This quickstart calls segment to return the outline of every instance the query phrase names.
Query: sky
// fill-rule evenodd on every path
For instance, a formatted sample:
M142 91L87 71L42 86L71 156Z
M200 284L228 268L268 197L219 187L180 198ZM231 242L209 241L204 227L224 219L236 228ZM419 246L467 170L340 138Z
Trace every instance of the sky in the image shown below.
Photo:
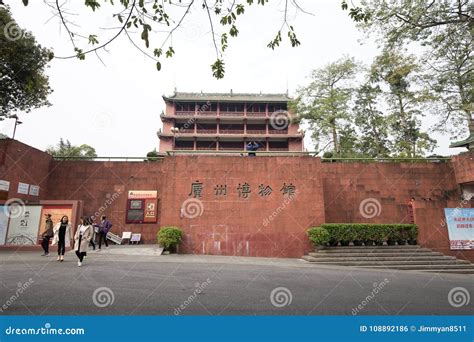
M161 72L156 71L155 62L136 49L124 34L96 56L90 53L83 62L76 59L53 59L46 71L54 91L49 98L52 106L33 110L29 113L18 113L22 124L17 127L16 139L42 150L51 145L56 145L61 137L75 145L88 144L95 148L98 156L111 157L133 156L140 157L158 146L157 132L162 125L159 115L166 108L161 95L170 95L175 90L193 92L253 92L294 94L297 88L308 84L310 72L347 54L368 65L378 53L377 43L365 39L345 11L341 10L339 0L300 0L299 4L308 14L291 9L288 18L294 27L301 45L292 49L284 33L282 45L274 50L265 47L283 24L284 2L276 0L265 6L252 6L238 22L239 34L237 38L229 38L229 46L224 55L226 74L223 80L213 78L210 66L216 58L206 13L196 4L183 22L182 27L173 34L172 42L176 55L163 61ZM25 8L19 0L10 1L12 14L19 26L32 32L42 46L52 48L56 56L74 55L71 43L59 19L43 1L33 1ZM101 10L94 12L84 6L84 1L62 0L61 4L74 30L87 36L96 32L101 43L116 33L118 22L110 15L120 7L104 4ZM438 144L436 153L444 155L456 154L464 149L448 149L449 138L435 133ZM158 30L150 34L151 47L160 46L168 33ZM11 137L14 129L13 119L0 122L0 132ZM138 46L144 48L138 33L131 36ZM304 146L311 151L313 147L307 133ZM84 40L76 39L77 44L85 49L89 47Z

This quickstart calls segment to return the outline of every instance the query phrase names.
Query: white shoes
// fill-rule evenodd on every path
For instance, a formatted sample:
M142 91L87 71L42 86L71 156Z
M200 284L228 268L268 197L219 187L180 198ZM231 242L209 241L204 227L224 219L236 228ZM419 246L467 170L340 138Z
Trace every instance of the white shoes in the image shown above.
M78 267L81 267L82 265L82 264L79 260L77 263Z

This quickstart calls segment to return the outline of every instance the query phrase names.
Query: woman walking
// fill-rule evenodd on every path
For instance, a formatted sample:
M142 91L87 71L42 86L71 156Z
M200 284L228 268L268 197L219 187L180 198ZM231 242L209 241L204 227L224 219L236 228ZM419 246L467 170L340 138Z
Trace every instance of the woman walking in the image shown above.
M57 261L62 262L64 261L65 248L70 246L70 240L72 239L71 232L71 226L69 223L67 216L63 216L60 221L54 226L53 231L54 235L52 245L58 244L58 256Z
M87 248L91 239L93 235L93 226L92 228L90 217L84 216L86 217L81 218L81 224L79 225L74 237L75 242L74 249L75 247L75 252L78 258L78 263L76 264L80 267L82 264L83 260L86 255Z

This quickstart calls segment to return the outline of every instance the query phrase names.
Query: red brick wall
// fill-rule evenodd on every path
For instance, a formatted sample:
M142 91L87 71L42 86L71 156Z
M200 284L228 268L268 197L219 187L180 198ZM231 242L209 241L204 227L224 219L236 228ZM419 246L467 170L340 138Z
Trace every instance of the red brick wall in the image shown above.
M459 184L463 183L474 182L474 152L469 152L452 158L451 163L454 169L456 178L456 182Z
M323 163L324 173L323 177L326 218L326 222L395 223L410 223L407 204L411 197L415 197L416 202L431 202L443 209L446 205L446 200L452 197L457 188L452 167L447 163ZM360 210L362 203L373 203L374 212Z
M307 228L325 222L362 222L385 223L408 222L407 201L415 196L415 219L420 228L420 243L450 255L447 231L437 228L443 217L443 208L455 206L460 196L456 182L474 175L470 155L459 156L451 163L321 163L320 159L309 157L247 157L183 156L167 157L162 161L152 163L142 162L104 162L54 161L42 152L15 141L0 141L0 179L10 180L16 193L17 181L41 184L41 199L56 200L83 200L83 214L92 215L105 207L104 212L113 222L113 232L120 234L124 231L140 232L145 243L155 243L157 230L163 225L178 225L185 231L181 252L232 255L298 257L312 249L305 234ZM125 224L125 210L128 190L158 190L158 208L159 224ZM203 208L200 216L189 218L182 212L182 204L193 196L189 196L192 183L197 180L203 183L203 194L196 206ZM280 191L283 183L295 185L299 192L294 199L288 200ZM238 198L237 185L248 181L252 191L249 199ZM362 215L359 205L366 200L374 201L375 215ZM270 196L262 197L257 193L259 184L270 185L274 192ZM227 184L227 196L217 197L214 192L214 186ZM467 253L452 252L464 258ZM105 205L109 198L115 198L110 205Z
M10 181L9 198L18 198L33 203L37 202L46 198L49 176L49 169L52 158L48 154L20 142L10 139L2 139L0 142L0 179ZM40 186L39 196L26 195L17 193L18 185L19 182Z

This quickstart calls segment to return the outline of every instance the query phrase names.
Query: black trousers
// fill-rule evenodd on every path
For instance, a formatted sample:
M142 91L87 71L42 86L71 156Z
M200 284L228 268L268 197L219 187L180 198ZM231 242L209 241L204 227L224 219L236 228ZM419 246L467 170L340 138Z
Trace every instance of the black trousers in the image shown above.
M102 240L104 240L105 246L108 247L107 236L106 238L107 234L103 232L99 232L99 247L97 248L101 249Z
M84 258L85 255L86 257L86 252L81 251L80 249L82 237L82 235L79 236L78 246L79 246L77 251L75 252L77 257L78 257L79 261L82 262Z
M47 236L49 237L43 237L41 244L42 247L46 255L47 254L49 253L49 242L51 237Z
M65 253L65 236L61 236L61 234L58 239L58 255L62 255L62 257Z

